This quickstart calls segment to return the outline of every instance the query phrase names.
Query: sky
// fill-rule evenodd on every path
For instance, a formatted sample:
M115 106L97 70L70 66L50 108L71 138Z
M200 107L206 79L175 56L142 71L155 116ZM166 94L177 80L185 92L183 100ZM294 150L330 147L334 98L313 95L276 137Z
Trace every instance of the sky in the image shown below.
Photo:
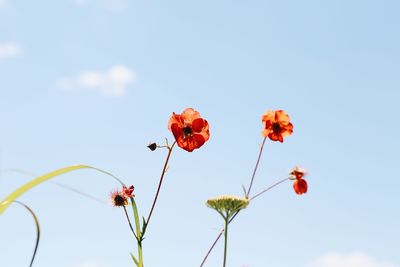
M400 267L400 217L398 210L400 181L398 171L400 142L396 135L400 130L397 117L400 113L400 32L399 2L394 0L280 1L258 0L246 1L72 0L48 1L0 0L0 200L35 176L70 165L85 164L107 170L135 187L136 200L142 217L148 214L167 152L163 150L149 151L146 146L151 142L162 144L166 138L174 140L167 127L172 112L181 113L187 106L198 110L210 125L210 140L201 148L190 153L178 148L173 151L162 189L144 243L144 261L146 266L198 266L224 223L218 214L205 206L206 199L223 194L243 195L242 185L248 186L262 139L261 115L268 110L286 110L294 126L294 133L282 143L267 141L253 187L255 194L287 175L295 165L307 168L308 193L300 196L295 194L290 180L251 202L229 227L228 266L251 267ZM119 187L114 180L96 171L82 170L56 177L54 181L88 194L96 199L85 197L49 181L35 188L18 199L35 210L41 225L41 240L34 266L49 267L93 267L134 266L128 253L137 251L122 210L109 205L109 193ZM0 218L0 266L15 267L28 266L35 240L34 224L28 212L13 204ZM222 266L223 245L220 241L204 266Z

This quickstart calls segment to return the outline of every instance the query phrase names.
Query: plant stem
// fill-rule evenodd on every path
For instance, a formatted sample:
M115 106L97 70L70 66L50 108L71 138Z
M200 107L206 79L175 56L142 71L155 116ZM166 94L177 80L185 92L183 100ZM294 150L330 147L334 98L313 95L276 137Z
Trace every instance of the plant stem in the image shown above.
M143 233L141 233L140 226L139 216L136 203L133 197L130 198L134 215L136 229L137 235L136 240L137 238L138 250L139 263L138 267L143 267L143 262L142 245L142 241Z
M258 193L249 199L252 200L256 198L266 192L270 190L280 184L286 181L287 180L291 179L289 178L285 178L279 181L267 188Z
M257 172L258 166L262 155L263 149L267 138L266 136L263 140L261 145L260 148L257 160L252 174L249 187L245 195L248 198L251 191L255 176ZM219 234L214 242L208 251L201 264L200 267L202 267L206 261L209 255L221 237L224 231L223 229ZM228 224L236 217L239 212L238 210L230 219L229 218Z
M224 252L223 267L227 266L226 265L227 251L227 245L228 231L228 227L229 221L227 216L226 218L223 219L225 219L224 236Z
M264 145L267 138L268 137L265 137L260 147L259 155L258 156L254 170L252 175L250 184L248 190L246 194L246 197L249 197L250 192L253 184L254 180L258 167L262 154Z
M123 206L124 211L126 218L128 222L128 224L132 232L136 239L137 239L137 236L134 230L130 220L129 215L128 216L127 210L125 206Z
M174 146L176 144L176 140L172 145L171 147L167 147L168 149L168 154L162 171L159 183L154 200L150 211L146 221L146 229L148 225L154 209L160 190L163 181L164 175L165 175L169 160L171 154Z
M214 241L212 245L206 254L206 255L203 260L200 266L201 267L203 266L207 259L209 255L221 237L224 232L224 229L222 229L218 235L215 241ZM240 211L238 211L229 219L228 224L235 218Z

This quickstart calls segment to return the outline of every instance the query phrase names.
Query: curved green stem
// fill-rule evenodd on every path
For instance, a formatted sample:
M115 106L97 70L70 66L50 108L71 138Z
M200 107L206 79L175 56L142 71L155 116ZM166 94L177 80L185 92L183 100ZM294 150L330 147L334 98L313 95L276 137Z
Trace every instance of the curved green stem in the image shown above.
M143 259L142 246L143 234L140 229L140 225L139 216L136 203L133 197L130 198L134 216L136 229L137 237L136 236L138 247L138 252L139 262L138 267L143 267Z
M127 210L125 206L123 206L124 212L129 226L131 230L131 231L137 240L137 238L138 238L134 230L128 214Z

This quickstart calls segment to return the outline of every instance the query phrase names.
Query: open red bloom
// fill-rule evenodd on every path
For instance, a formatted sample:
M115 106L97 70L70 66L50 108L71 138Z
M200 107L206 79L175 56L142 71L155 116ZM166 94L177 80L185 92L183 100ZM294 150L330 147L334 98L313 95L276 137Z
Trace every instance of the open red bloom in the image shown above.
M169 121L168 126L169 130L171 130L177 142L178 146L187 151L190 152L201 147L210 137L209 129L209 125L207 121L200 117L200 113L191 108L187 108L181 114L177 114L173 113Z
M135 197L135 195L133 193L134 190L134 186L132 185L128 187L123 186L122 192L125 197L128 198Z
M283 142L283 138L292 134L293 130L293 126L290 122L289 116L283 110L279 110L275 111L270 110L265 113L262 117L262 121L264 125L264 130L263 128L262 134L264 137L268 137L270 140L275 141Z
M303 179L307 174L306 170L302 168L296 167L295 167L290 174L290 178L291 180L295 180L293 186L295 192L300 195L306 193L308 189L308 186L306 180Z

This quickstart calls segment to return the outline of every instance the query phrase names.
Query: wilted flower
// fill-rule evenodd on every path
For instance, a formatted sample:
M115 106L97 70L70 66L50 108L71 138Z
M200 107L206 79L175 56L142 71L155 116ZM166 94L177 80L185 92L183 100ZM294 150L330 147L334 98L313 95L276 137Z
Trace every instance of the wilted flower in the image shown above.
M262 121L264 125L264 130L263 128L262 134L264 137L268 137L270 140L275 141L283 142L283 138L292 134L293 130L293 126L290 122L289 116L283 110L279 110L275 111L270 110L265 113L262 117Z
M151 151L152 151L156 150L157 146L157 144L156 143L152 143L147 146Z
M169 130L171 130L174 136L179 147L189 152L199 148L208 140L210 135L209 130L209 126L208 122L204 119L200 117L200 113L191 108L187 108L180 114L175 114L174 112L169 121L168 126Z
M125 195L122 191L115 190L115 191L111 193L110 197L112 205L118 207L124 206L128 205L128 201L126 196Z
M122 192L125 197L128 198L135 197L135 195L133 193L134 190L134 186L132 185L128 187L123 186Z
M214 209L223 216L227 219L229 219L232 215L238 211L247 207L250 201L246 198L239 197L237 196L223 195L207 200L206 205L209 207Z
M306 170L302 168L296 167L295 167L290 174L290 176L289 178L294 181L293 187L295 192L300 195L307 192L308 188L308 184L307 184L306 180L303 179L307 174Z

